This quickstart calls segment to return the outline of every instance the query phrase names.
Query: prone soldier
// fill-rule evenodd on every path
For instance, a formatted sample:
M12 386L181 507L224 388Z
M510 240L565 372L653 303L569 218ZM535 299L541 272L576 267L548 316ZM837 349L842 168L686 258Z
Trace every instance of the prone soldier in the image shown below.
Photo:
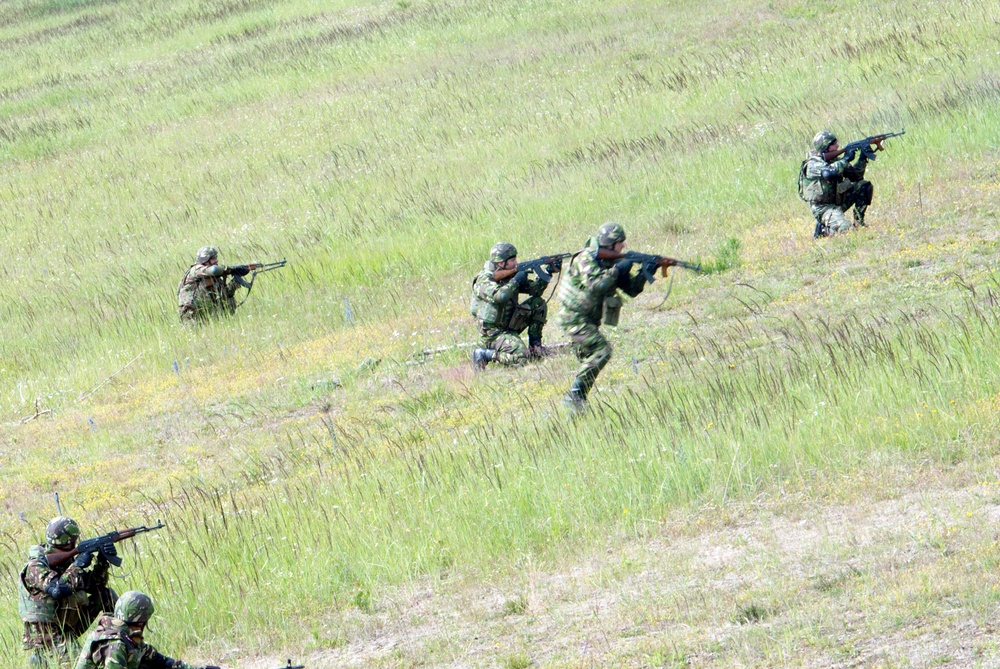
M193 667L180 660L165 656L144 640L144 630L155 608L150 596L138 591L127 591L118 599L112 615L104 614L99 618L95 628L89 633L74 669L220 669L211 665L200 668Z

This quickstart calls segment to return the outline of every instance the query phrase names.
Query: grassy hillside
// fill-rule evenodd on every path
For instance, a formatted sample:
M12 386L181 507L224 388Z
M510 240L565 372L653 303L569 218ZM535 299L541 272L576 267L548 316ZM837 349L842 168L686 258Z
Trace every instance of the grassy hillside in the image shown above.
M506 583L532 568L556 574L611 544L638 546L704 530L725 533L733 513L756 519L754 500L803 509L887 504L905 493L901 480L957 488L997 478L997 216L1000 127L1000 5L994 2L442 2L30 0L0 6L0 241L5 252L0 320L0 484L2 498L0 572L12 577L53 511L53 490L89 531L163 517L170 529L139 544L117 589L140 586L157 597L156 641L168 652L251 667L256 657L315 652L313 664L331 665L373 625L411 621L399 594L416 583L468 595L462 583ZM466 305L468 284L494 240L511 239L526 257L576 248L608 218L625 224L631 248L725 263L717 274L679 274L665 306L661 281L626 308L588 417L570 424L557 406L575 367L569 354L520 370L471 375L463 346L476 336ZM524 659L551 664L794 664L769 651L767 632L726 635L659 595L642 604L660 649L598 655L535 642L463 658L429 642L374 661L515 666ZM876 641L947 612L994 618L996 546L975 531L995 497L977 495L955 553L968 556L953 591L891 600L906 589L893 570L871 572L854 635L898 666L923 663ZM868 170L876 190L867 230L814 243L808 209L795 195L795 173L814 133L826 126L845 138L907 128ZM199 246L219 245L224 263L287 258L288 268L262 277L238 316L191 330L177 324L175 286ZM827 628L802 624L806 610L823 610L806 589L787 588L766 624L803 665L857 660ZM21 664L13 589L0 591L0 668ZM726 596L742 606L760 591L736 586ZM901 618L863 615L873 602ZM895 534L874 552L906 543ZM986 639L978 659L996 657Z

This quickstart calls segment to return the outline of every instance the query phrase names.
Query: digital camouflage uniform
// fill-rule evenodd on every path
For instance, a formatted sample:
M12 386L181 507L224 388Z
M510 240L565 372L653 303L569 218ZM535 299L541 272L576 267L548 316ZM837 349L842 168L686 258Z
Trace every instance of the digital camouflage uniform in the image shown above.
M865 211L872 201L873 185L864 178L868 160L862 153L854 165L849 162L854 157L844 154L838 159L828 163L823 154L836 139L830 131L822 131L814 139L814 150L808 151L803 170L802 198L807 201L817 222L815 236L825 236L846 232L857 226L863 226ZM853 206L853 222L848 220L844 213Z
M57 667L70 667L78 648L78 640L101 611L114 605L115 594L107 587L109 564L102 556L98 558L94 567L90 571L69 559L58 566L49 566L47 554L69 548L46 543L29 549L29 559L18 579L18 610L24 626L23 645L29 653L27 665L34 668ZM70 520L59 517L50 526L60 520Z
M141 640L131 638L128 623L110 615L101 615L96 626L88 635L84 643L75 669L189 669L189 665L179 660L172 659L160 653L151 645Z
M646 282L641 274L633 275L613 260L599 260L596 255L600 246L611 247L618 241L625 241L624 231L616 224L605 224L598 232L598 237L590 239L585 248L572 258L559 292L561 306L558 316L558 322L570 339L580 364L566 400L567 405L578 409L582 407L600 372L610 359L613 348L600 331L605 302L620 290L633 297L642 292ZM611 239L599 241L609 229L615 231Z
M210 264L210 260L217 257L217 251L212 247L204 247L198 252L197 262L187 270L178 287L177 291L179 315L182 321L191 322L215 315L230 314L236 311L235 295L240 286L236 281L226 279L232 275L243 275L247 273L243 268L232 268L216 264Z
M493 360L504 365L515 366L523 364L529 357L529 346L540 346L544 326L547 320L547 304L541 297L548 283L538 278L529 281L523 286L519 286L512 277L500 282L494 279L495 265L489 261L473 281L473 295L484 304L477 314L479 321L480 347L494 350ZM530 345L525 345L520 335L527 328ZM518 302L521 293L530 295L525 301Z

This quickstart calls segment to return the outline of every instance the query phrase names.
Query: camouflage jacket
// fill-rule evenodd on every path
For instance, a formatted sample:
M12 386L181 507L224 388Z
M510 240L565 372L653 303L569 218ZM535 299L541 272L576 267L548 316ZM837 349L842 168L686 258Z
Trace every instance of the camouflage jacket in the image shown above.
M162 655L151 645L141 640L136 640L129 636L130 630L126 623L110 615L105 614L100 617L95 627L87 636L75 669L190 669L186 663Z
M596 240L591 239L583 250L573 257L563 279L559 293L561 306L558 318L560 325L565 328L586 324L600 326L602 319L605 300L615 294L619 289L633 297L641 293L645 285L644 276L627 274L620 276L614 261L596 259L598 247Z
M513 281L513 277L498 282L494 277L495 268L492 262L487 262L483 270L473 279L470 309L479 322L481 331L507 330L519 302L518 295L522 293L537 296L542 295L548 283L538 278L530 280L521 288Z
M195 264L189 268L179 284L177 293L179 309L183 312L185 309L203 313L214 310L230 311L235 310L235 303L234 296L239 286L235 281L227 281L228 267L221 265L211 265Z
M803 198L812 205L826 205L837 204L841 190L837 187L845 180L849 186L851 182L863 180L868 160L863 155L858 158L857 162L853 165L843 157L832 162L828 163L820 152L813 150L808 152L804 166ZM824 178L822 172L828 168L835 173L835 177L831 179Z
M29 560L19 576L19 615L25 623L47 623L72 629L80 619L80 612L88 603L90 593L107 585L109 564L100 559L92 570L88 572L74 564L72 559L56 567L49 566L47 554L52 551L42 544L29 549ZM46 589L57 579L69 586L70 594L57 600L47 593Z

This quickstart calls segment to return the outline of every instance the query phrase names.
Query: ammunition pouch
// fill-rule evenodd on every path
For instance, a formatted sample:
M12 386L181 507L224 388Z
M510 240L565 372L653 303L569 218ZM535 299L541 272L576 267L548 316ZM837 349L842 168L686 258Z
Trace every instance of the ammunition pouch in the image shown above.
M616 292L605 298L603 304L602 321L605 325L613 327L618 325L620 313L623 301Z
M518 304L512 311L511 316L506 326L508 330L519 333L528 328L531 312L531 308L523 304Z

